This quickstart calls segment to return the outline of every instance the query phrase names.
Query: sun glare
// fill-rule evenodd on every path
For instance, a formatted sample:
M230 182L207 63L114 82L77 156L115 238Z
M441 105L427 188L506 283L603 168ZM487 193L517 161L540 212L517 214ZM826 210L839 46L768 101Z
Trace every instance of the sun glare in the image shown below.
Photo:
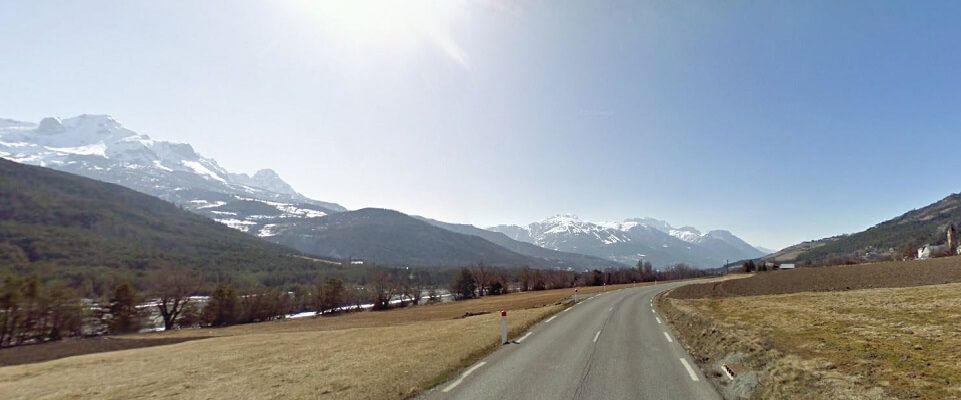
M377 0L351 0L347 1L323 1L309 2L309 8L328 29L355 41L374 42L396 45L427 39L436 41L436 35L443 34L450 19L455 1L436 2L423 0L401 1Z

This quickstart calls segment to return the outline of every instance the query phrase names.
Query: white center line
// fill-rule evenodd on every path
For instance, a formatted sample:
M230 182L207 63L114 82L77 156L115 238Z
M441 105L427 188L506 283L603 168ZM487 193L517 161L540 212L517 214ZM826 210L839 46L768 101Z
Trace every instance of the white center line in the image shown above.
M593 342L596 343L598 339L600 334L601 334L601 330L598 330L593 339Z
M531 335L532 335L533 332L529 332L523 336L515 341L518 343L520 343Z
M550 322L558 316L556 315L553 316L548 319L544 321L546 322L544 323L548 323Z
M657 321L658 324L661 324L662 322L659 317L655 317Z
M683 365L687 371L690 377L693 381L698 382L699 378L694 370L691 366L684 358L680 358L680 361Z
M672 343L673 341L669 334L667 332L663 332L663 333L665 337L669 343Z
M477 369L481 367L486 364L486 361L482 361L466 370L458 379L443 389L442 392L446 393L452 390L457 386L462 383L464 379Z

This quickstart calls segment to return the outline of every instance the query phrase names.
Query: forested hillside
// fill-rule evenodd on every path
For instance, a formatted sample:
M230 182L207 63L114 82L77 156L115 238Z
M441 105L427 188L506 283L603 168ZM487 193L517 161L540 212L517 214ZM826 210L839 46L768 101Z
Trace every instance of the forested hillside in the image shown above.
M804 263L824 264L850 262L872 261L895 258L912 257L918 247L928 244L942 243L946 240L945 229L948 225L961 223L961 194L953 194L937 202L919 209L911 211L861 232L817 241L801 249L797 249L793 246L773 255L780 261L787 261L791 259Z
M60 278L77 287L95 290L113 277L136 278L155 268L168 267L199 269L211 279L230 279L270 285L285 282L311 282L319 270L329 268L327 264L295 257L296 251L260 240L198 215L183 210L172 204L126 188L44 168L20 164L0 159L0 273L23 275L35 274L45 279Z

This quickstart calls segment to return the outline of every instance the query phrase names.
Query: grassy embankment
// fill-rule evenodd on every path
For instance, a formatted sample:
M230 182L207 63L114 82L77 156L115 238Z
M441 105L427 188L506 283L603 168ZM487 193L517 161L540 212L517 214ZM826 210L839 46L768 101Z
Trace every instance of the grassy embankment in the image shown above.
M712 287L681 289L658 302L685 344L719 384L726 397L751 396L755 398L830 398L875 399L905 398L942 399L961 398L961 367L958 350L961 346L961 283L956 283L961 270L961 258L884 263L867 266L833 267L794 272L779 271ZM741 373L730 383L718 370L720 363L732 364ZM785 294L748 295L752 286L760 293L780 292ZM858 287L877 287L870 289L846 290L857 282Z
M166 397L177 398L282 398L393 399L409 397L444 380L499 346L499 309L510 310L509 318L512 335L520 334L538 321L563 309L563 302L572 292L568 289L495 296L474 300L408 308L383 312L363 312L339 316L276 321L217 329L197 329L127 336L109 341L187 340L179 343L95 353L102 350L96 339L0 350L0 363L18 364L18 360L41 359L86 352L91 353L42 362L0 367L0 391L5 399L73 398L125 399ZM605 287L580 288L582 295L631 286L616 285Z

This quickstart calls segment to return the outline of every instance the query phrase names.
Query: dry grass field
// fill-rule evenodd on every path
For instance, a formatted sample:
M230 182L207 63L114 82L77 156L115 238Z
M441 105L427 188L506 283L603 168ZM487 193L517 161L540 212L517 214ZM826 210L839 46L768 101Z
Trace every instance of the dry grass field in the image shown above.
M0 367L0 391L5 399L62 399L85 398L112 399L168 398L200 399L271 398L284 399L328 398L347 399L387 399L408 397L432 386L497 347L499 339L499 309L510 310L509 318L512 335L519 334L538 321L561 310L571 290L556 290L489 297L477 300L415 307L383 312L363 312L339 316L277 321L218 329L196 329L154 334L134 335L112 340L129 341L168 339L187 339L180 343L78 355L49 361ZM44 344L0 351L3 357L15 358L45 352ZM581 288L582 294L619 289L627 286ZM66 346L97 348L80 341ZM62 354L71 354L60 348L52 351Z
M825 275L789 284L775 281L776 275L789 276L783 272L767 273L768 277L758 280L753 278L675 291L685 298L671 294L660 302L684 341L710 369L723 359L736 354L748 368L759 373L760 384L753 395L759 398L961 399L961 303L961 283L906 287L847 290L848 282L860 278L859 285L892 286L892 277L902 273L904 285L913 285L920 281L954 280L961 267L957 258L920 262L879 264L872 266L820 268L793 275L800 278L823 271ZM790 286L797 290L821 290L830 285L837 287L836 291L806 292L771 295L731 295L740 292L782 290Z

